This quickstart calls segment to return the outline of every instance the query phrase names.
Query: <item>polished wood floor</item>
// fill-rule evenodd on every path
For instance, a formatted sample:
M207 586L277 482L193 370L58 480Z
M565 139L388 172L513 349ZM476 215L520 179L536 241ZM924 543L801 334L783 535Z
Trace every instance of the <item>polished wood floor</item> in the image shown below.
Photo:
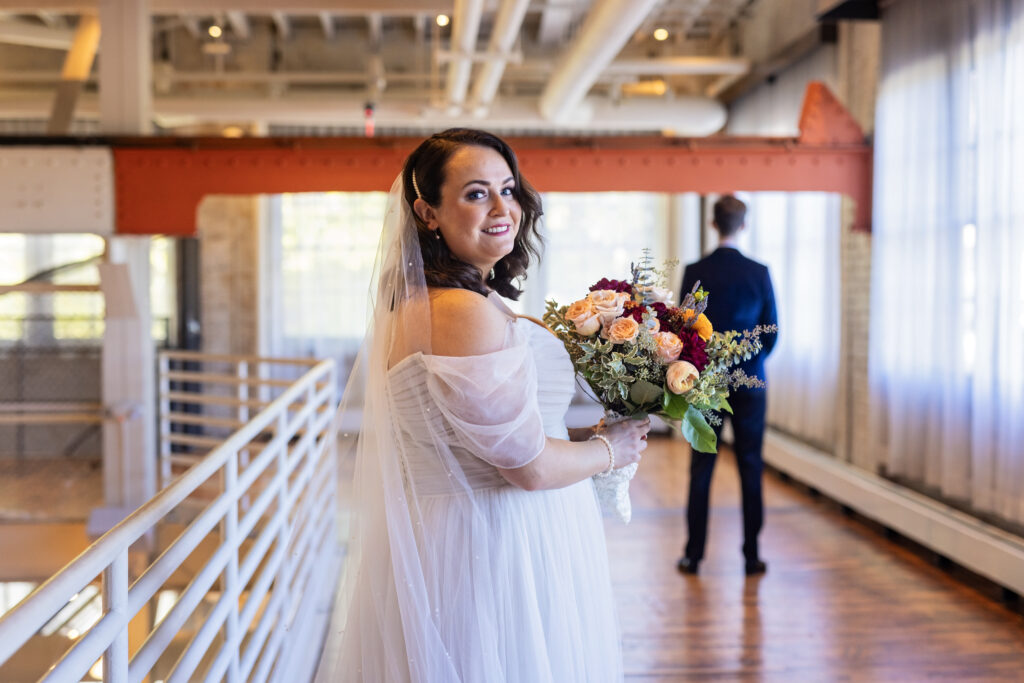
M714 477L708 551L698 576L681 576L674 568L686 535L684 518L689 456L682 441L653 439L631 488L634 511L630 526L607 520L609 550L622 630L627 680L634 683L715 680L812 681L912 681L933 680L1024 681L1024 617L965 584L860 521L844 516L835 505L819 500L767 473L765 479L766 523L760 546L770 569L765 577L745 578L740 550L742 534L737 471L728 453L720 457Z

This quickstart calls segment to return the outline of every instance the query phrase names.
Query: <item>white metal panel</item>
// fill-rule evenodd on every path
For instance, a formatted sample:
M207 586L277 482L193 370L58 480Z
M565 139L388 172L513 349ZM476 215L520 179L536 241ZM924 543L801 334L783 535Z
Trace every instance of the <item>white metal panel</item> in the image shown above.
M0 148L0 232L29 233L90 233L111 236L115 232L113 165L112 152L108 148L48 147L16 146Z
M817 489L830 498L944 556L974 572L1018 593L1024 592L1024 545L1019 537L999 529L965 513L859 468L836 459L770 429L765 435L764 458L766 463L802 482Z

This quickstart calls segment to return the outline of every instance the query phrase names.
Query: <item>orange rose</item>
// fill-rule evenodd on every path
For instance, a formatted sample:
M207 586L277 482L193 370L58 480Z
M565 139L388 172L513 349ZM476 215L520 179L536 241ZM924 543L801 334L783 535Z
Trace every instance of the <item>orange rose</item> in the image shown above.
M699 378L699 373L696 367L687 361L677 361L670 364L666 372L666 383L668 388L672 393L679 394L684 394L691 390L696 382Z
M631 317L629 318L616 318L605 330L605 337L616 344L635 340L639 332L639 324Z
M713 327L709 319L702 313L700 313L693 325L693 328L697 333L700 338L706 342L710 339L713 333ZM687 322L693 318L695 312L691 309L685 309L682 314L683 320Z
M657 344L657 357L664 363L670 363L678 359L683 347L682 342L678 336L671 332L660 332L653 335Z
M596 309L592 303L587 298L573 303L567 310L565 315L566 319L572 322L575 327L577 333L583 336L590 336L596 333L600 329L601 323Z

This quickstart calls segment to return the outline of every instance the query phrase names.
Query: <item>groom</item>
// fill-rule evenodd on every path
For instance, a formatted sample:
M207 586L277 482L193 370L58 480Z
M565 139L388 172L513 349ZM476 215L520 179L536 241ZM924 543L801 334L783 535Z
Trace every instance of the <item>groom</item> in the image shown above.
M706 313L715 330L747 330L759 325L777 324L777 316L772 284L767 267L742 255L737 246L738 235L745 229L746 204L731 195L725 195L715 203L713 225L720 237L718 248L708 256L686 267L680 293L684 298L698 280L709 295ZM744 534L743 549L746 575L763 574L767 569L758 552L758 536L763 523L762 472L762 446L766 409L766 389L741 389L734 390L729 399L734 415L723 415L731 420L734 437L734 451L741 481ZM677 563L678 571L688 574L696 574L705 549L711 479L717 455L692 450L687 518L689 535L684 554ZM763 351L737 366L750 376L765 380L764 361L774 346L776 334L763 335ZM720 425L714 428L717 437L722 433Z

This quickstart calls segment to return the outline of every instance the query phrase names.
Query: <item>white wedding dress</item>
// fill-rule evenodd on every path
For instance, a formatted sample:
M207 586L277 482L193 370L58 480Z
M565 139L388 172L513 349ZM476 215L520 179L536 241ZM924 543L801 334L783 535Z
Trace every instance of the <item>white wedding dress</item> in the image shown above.
M557 490L527 491L508 484L496 469L525 465L543 449L545 437L568 439L564 416L574 392L574 369L558 338L528 319L509 317L504 347L495 353L470 357L444 357L415 353L388 370L387 397L404 492L400 495L415 551L395 559L397 544L382 538L363 544L358 564L345 570L357 573L338 659L331 668L330 680L447 682L592 683L623 680L621 653L609 573L604 528L591 479ZM389 528L394 528L394 508L388 508Z

